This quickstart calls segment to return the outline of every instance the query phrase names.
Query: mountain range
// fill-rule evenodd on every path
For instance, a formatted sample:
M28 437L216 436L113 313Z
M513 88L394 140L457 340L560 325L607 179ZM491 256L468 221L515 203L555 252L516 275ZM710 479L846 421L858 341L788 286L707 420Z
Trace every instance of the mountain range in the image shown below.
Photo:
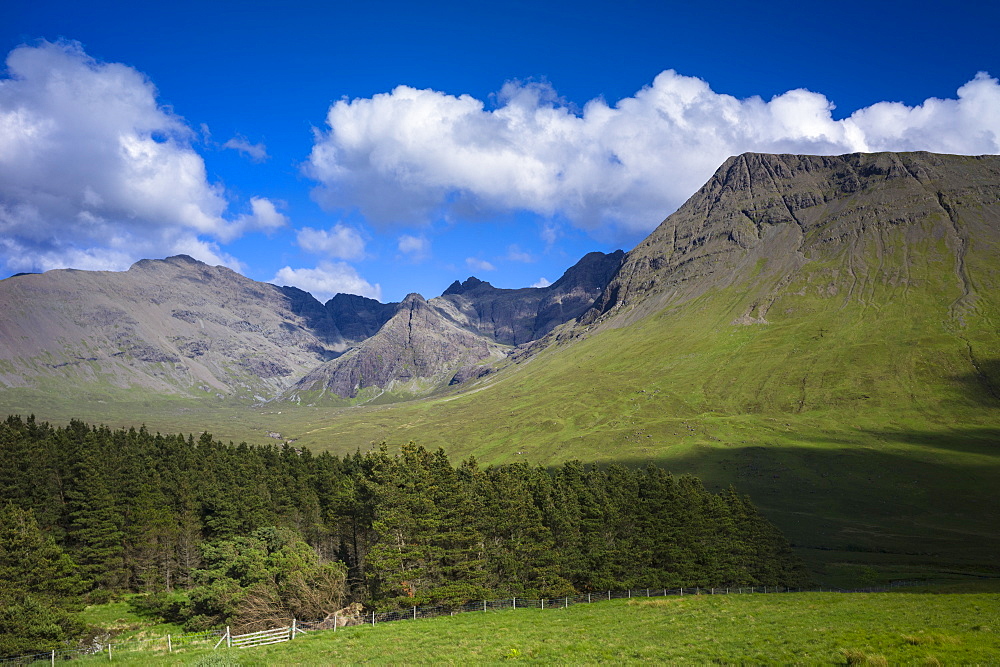
M589 309L622 261L622 251L611 254L590 253L553 284L545 288L499 289L473 277L450 286L441 296L428 300L414 293L398 304L340 293L323 305L303 290L256 282L222 266L212 267L184 255L137 262L126 272L91 272L64 270L15 276L0 282L0 308L6 315L0 323L0 384L17 388L43 377L71 383L103 383L121 388L140 388L168 394L234 396L260 401L324 396L339 401L394 391L405 396L417 395L487 373L519 345L533 341Z
M55 271L0 280L0 408L57 420L80 416L170 429L202 429L259 442L268 435L343 454L379 441L444 447L453 456L473 455L485 463L524 459L547 465L571 459L640 465L651 460L697 475L716 488L735 483L789 536L816 570L830 579L863 565L896 576L940 570L997 573L1000 458L1000 157L897 153L809 156L748 153L728 159L699 191L628 253L591 253L548 288L498 289L473 277L454 284L434 299L412 294L396 304L340 294L323 305L302 290L260 283L183 256L138 262L126 272Z

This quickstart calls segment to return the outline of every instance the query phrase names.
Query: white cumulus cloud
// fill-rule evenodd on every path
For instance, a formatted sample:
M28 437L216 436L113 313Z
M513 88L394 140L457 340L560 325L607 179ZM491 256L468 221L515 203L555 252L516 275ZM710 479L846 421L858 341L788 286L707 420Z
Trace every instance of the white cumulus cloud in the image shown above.
M337 101L328 110L326 130L318 133L304 172L318 182L315 198L330 208L357 209L375 224L411 224L454 212L527 210L548 218L564 218L579 228L633 236L649 231L703 184L727 157L747 151L828 154L884 150L922 150L975 154L1000 152L1000 84L982 72L959 89L954 100L929 99L915 107L883 101L837 121L832 116L833 103L821 94L798 88L767 100L757 97L741 99L713 91L706 81L667 70L638 92L612 105L601 99L590 100L578 114L565 105L548 85L510 83L501 92L495 109L468 95L456 96L404 86L367 98ZM545 240L553 240L555 227L545 227Z
M485 271L492 271L496 270L496 267L488 261L472 257L468 257L466 260L466 265L474 270Z
M328 230L320 230L307 227L300 230L297 234L297 243L302 249L315 254L322 254L341 259L360 259L364 257L366 244L359 231L342 223L338 223Z
M218 245L251 230L271 229L286 223L268 199L252 198L250 214L229 215L229 204L221 185L208 182L203 158L190 147L194 134L181 118L157 102L155 86L136 70L121 64L99 62L88 56L76 42L44 43L19 47L8 54L6 76L0 79L0 253L0 262L9 270L43 270L68 266L97 269L123 269L136 259L184 252L206 262L239 267L239 262L221 251Z
M325 302L338 293L353 294L381 300L381 288L379 284L372 285L361 277L353 267L343 262L320 262L317 267L296 269L286 266L278 271L270 282L279 285L290 285L309 292L319 300Z
M550 286L552 283L544 277L540 277L538 281L531 285L531 287L536 288L544 288Z
M251 197L251 213L239 215L232 223L225 226L214 235L225 243L239 237L248 232L255 231L269 232L284 226L289 223L287 217L283 214L277 211L274 203L268 199L259 197Z
M409 256L414 261L418 261L426 258L430 250L430 243L428 239L422 236L415 236L403 234L398 239L398 251Z

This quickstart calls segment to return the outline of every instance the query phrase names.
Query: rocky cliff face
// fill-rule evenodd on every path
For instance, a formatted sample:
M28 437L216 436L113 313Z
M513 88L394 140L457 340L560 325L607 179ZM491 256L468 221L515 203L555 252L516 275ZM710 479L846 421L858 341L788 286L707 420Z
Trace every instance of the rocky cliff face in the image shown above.
M379 395L387 390L420 395L437 386L448 384L460 368L475 364L486 364L507 356L504 347L451 321L418 294L411 294L399 305L394 315L373 335L356 348L310 372L287 393L287 398L313 400L329 394L345 398L355 398L366 388Z
M863 286L870 281L907 281L919 279L921 265L942 251L955 264L961 292L955 295L958 310L974 306L977 280L969 274L968 254L973 253L978 272L990 265L1000 239L997 216L1000 156L967 157L919 153L856 154L830 157L747 153L727 160L703 187L631 252L583 322L621 325L718 288L746 282L750 296L736 323L764 323L772 303L794 284L796 290L808 264L815 287L840 293L843 298L863 298Z
M590 254L556 284L544 289L501 290L472 278L429 302L414 294L403 303L383 303L362 297L340 293L324 305L302 290L256 282L223 267L211 267L185 256L140 261L125 272L56 271L12 277L0 282L0 386L36 386L50 378L72 388L105 384L117 388L138 387L164 393L233 395L268 400L288 390L295 398L311 391L353 399L363 389L378 393L389 388L416 394L483 375L513 345L533 339L589 309L624 256L621 252L612 255Z
M506 357L511 347L538 339L559 325L576 318L590 308L622 261L624 253L620 251L611 254L591 253L567 271L559 281L545 288L499 289L474 277L453 284L439 297L426 301L420 295L412 294L396 308L395 314L373 335L342 356L328 362L307 375L285 394L291 400L309 400L326 395L354 398L367 389L376 395L391 389L400 393L420 394L448 384L457 384L489 374L494 363Z
M578 317L590 308L618 269L624 257L622 250L609 254L596 252L588 254L572 267L555 283L545 288L498 289L489 284L472 277L462 283L456 281L441 296L431 301L447 318L496 342L507 345L518 345L541 338L557 326Z

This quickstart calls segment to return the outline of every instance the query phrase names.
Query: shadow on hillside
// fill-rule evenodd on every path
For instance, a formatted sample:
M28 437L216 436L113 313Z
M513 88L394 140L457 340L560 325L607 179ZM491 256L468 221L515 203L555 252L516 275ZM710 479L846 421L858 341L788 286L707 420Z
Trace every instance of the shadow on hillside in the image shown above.
M1000 531L996 530L1000 499L995 487L1000 477L1000 459L984 463L981 458L964 458L951 452L997 455L992 445L1000 430L975 428L954 430L952 434L885 432L873 434L889 441L915 444L912 455L898 449L873 447L869 435L861 435L853 443L842 437L839 442L812 437L802 437L802 447L774 445L702 446L657 462L677 475L689 473L701 478L708 488L717 490L733 485L740 494L747 494L760 509L800 549L842 553L847 560L906 564L937 572L960 572L999 575ZM614 461L632 467L642 467L651 461L633 458Z
M991 457L1000 457L1000 428L978 427L944 428L939 431L923 431L895 429L870 429L856 428L857 436L852 436L849 431L841 431L831 435L797 434L793 438L803 443L848 448L870 448L882 443L909 444L924 448L946 451L968 453ZM978 463L970 461L969 465L978 465Z
M1000 408L1000 359L991 359L978 362L972 372L957 375L953 378L962 385L966 393L978 403L988 408Z
M945 432L913 432L884 430L880 431L870 430L864 431L877 440L918 445L925 447L943 450L977 454L992 457L1000 457L1000 428L980 427L950 430Z

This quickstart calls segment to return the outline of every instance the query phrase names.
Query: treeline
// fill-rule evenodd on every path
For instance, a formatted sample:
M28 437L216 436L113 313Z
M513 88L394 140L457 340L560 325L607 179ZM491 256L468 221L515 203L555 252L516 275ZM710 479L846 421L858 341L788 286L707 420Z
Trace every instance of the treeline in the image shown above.
M75 421L63 428L10 416L0 427L0 530L18 532L48 556L26 567L23 552L0 543L0 604L35 600L56 605L88 591L91 600L126 591L152 592L147 604L163 616L185 619L189 627L322 617L352 600L377 608L514 596L555 597L591 590L675 586L786 585L797 583L798 565L782 535L733 489L713 495L693 476L675 477L654 465L638 471L616 465L600 468L571 461L554 470L523 463L483 467L470 459L454 467L443 451L431 452L410 443L395 455L384 448L342 457L284 446L253 447L220 443L205 433L200 438L151 434L146 429L112 430ZM28 577L24 567L51 570L49 575ZM60 581L57 593L46 582Z

